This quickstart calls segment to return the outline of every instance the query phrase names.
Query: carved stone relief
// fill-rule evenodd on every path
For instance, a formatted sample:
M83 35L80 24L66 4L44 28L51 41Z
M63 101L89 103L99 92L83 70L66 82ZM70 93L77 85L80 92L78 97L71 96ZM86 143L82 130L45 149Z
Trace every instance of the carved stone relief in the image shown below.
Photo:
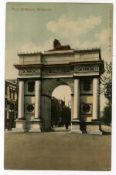
M97 65L78 65L80 66L76 66L74 69L75 73L82 72L98 72L99 70L99 66Z
M44 69L43 74L44 75L57 74L59 74L66 73L64 74L69 73L67 74L71 73L72 73L72 69L69 67L59 67L57 68L48 68Z
M26 68L19 70L19 75L34 75L32 74L36 75L34 74L40 74L40 69L34 68Z

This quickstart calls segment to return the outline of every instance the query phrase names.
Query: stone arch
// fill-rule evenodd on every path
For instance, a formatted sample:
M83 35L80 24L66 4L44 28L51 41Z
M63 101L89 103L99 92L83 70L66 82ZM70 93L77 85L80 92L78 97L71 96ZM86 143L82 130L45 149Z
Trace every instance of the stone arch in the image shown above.
M74 87L73 81L75 80L72 79L58 78L55 79L47 79L42 82L42 92L43 94L47 94L47 95L51 96L52 93L55 88L61 85L66 85L70 87L71 91L72 94L74 90L73 91Z
M42 108L41 112L42 111L41 115L43 116L42 121L43 119L42 124L43 130L47 130L47 131L51 129L51 101L52 93L56 87L57 88L59 86L64 85L68 86L70 89L72 95L73 91L73 79L59 78L55 78L57 79L47 79L42 82Z
M99 116L99 80L100 76L104 71L104 65L101 59L101 53L100 49L78 50L71 49L67 45L58 47L58 40L55 44L56 47L51 50L47 51L43 53L39 52L33 53L18 53L19 59L19 64L13 66L19 71L18 83L19 88L18 93L18 118L16 122L16 128L24 129L25 121L25 116L31 116L30 124L32 130L36 129L39 130L42 125L46 130L50 129L51 124L50 123L50 117L51 113L50 109L51 101L51 96L53 89L59 85L66 84L71 88L73 107L74 111L72 117L71 124L72 122L72 131L78 130L80 133L80 122L86 122L88 129L88 133L92 125L98 126ZM32 112L26 113L25 110L26 100L30 104L35 105L35 109L34 114L31 107ZM28 81L34 81L34 83L31 83L29 89L25 88ZM88 86L88 80L86 81L84 80L89 78L92 81L89 81L90 86Z

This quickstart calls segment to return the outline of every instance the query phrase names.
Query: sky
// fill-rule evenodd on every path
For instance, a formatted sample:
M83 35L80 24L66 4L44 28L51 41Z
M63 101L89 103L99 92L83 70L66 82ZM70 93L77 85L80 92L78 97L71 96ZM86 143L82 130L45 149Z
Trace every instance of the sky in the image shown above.
M65 85L61 85L57 87L53 90L52 95L54 97L58 99L63 99L61 100L65 101L65 105L71 107L71 90L69 86Z
M14 64L18 64L18 59L17 52L34 52L39 51L43 52L53 48L53 41L56 37L60 41L62 45L70 45L74 49L101 48L101 55L103 60L108 62L112 62L112 4L91 4L83 3L85 4L73 3L17 3L7 3L6 8L6 49L5 47L6 52L5 59L6 57L5 70L5 79L13 79L17 78L17 70L13 66ZM63 100L65 96L62 96L61 91L56 91L55 95L59 98L62 97ZM67 90L68 95L67 94L65 98L69 97L68 98L70 102L70 90ZM66 87L62 88L62 92L65 91L66 93ZM68 103L67 99L65 103Z
M18 63L18 58L17 53L23 51L28 52L41 51L45 51L53 48L53 41L55 38L59 39L61 43L65 45L69 44L73 49L79 49L96 48L101 48L102 59L109 62L112 58L112 4L96 4L62 3L12 3L8 2L6 6L6 49L5 47L6 53L6 65L5 78L12 79L17 77L17 70L12 65Z

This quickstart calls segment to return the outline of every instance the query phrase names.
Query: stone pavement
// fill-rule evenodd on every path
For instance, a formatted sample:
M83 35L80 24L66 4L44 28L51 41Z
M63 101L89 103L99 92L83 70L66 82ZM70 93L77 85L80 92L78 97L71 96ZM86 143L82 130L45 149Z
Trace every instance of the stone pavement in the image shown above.
M39 133L20 133L22 132L16 133L9 132L5 133L5 165L4 163L5 169L28 170L110 170L111 164L111 136L109 135L93 135L79 134L67 132L61 132Z
M71 128L70 125L68 129L65 129L65 126L61 126L63 127L54 127L53 130L55 132L71 132ZM105 125L101 125L101 128L103 132L107 134L107 133L110 134L111 134L112 130L111 126ZM5 131L6 133L11 132L25 132L21 129L19 129L13 128L13 129L9 131L9 130L6 129ZM35 130L37 131L29 131L32 132L41 132L38 130L39 131Z

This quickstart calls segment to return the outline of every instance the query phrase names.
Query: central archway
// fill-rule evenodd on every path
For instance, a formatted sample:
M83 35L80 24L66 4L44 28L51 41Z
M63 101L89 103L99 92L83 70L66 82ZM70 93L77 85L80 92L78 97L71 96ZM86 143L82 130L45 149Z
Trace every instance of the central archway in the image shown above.
M51 97L51 126L53 130L58 131L70 130L71 122L71 90L69 86L67 85L60 85L56 87L55 87L52 92Z

